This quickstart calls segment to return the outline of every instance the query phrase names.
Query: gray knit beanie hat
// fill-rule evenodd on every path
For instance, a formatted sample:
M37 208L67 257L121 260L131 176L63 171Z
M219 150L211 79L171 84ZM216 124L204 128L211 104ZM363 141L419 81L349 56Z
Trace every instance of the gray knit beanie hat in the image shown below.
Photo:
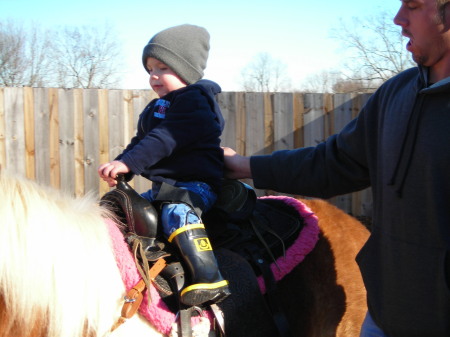
M144 48L142 59L144 67L147 71L146 64L148 57L152 57L164 63L169 67L188 84L195 83L204 76L203 71L206 67L209 50L209 34L206 29L193 25L185 24L166 29L153 36Z

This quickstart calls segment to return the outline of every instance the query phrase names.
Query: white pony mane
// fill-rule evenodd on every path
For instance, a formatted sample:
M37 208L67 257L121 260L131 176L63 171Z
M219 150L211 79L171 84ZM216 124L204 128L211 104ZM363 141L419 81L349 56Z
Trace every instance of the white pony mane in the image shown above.
M4 322L5 318L0 318L0 336L28 336L31 329L43 328L46 337L106 336L114 321L120 316L120 308L125 290L113 254L107 228L103 220L106 211L102 209L92 195L76 199L56 190L41 186L34 182L8 174L3 171L0 176L0 306L4 304L9 322Z

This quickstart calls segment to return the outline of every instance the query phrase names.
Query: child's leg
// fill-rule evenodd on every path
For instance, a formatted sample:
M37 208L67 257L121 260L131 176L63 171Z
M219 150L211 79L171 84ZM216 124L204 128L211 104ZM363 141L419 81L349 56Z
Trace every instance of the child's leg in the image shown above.
M163 205L161 216L161 220L164 232L169 242L173 242L180 252L184 261L190 272L192 280L192 284L184 288L181 293L181 301L187 305L198 305L210 301L217 302L229 295L228 282L224 280L218 268L217 262L204 226L200 218L189 205L182 203L172 203ZM216 196L210 189L208 185L201 183L188 183L190 191L198 193L201 188L201 194L202 199L207 199L205 203L208 210L216 200Z

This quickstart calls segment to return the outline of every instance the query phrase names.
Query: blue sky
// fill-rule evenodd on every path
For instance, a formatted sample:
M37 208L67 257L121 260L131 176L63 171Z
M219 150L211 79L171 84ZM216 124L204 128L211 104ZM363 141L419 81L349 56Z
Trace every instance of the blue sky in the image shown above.
M124 73L123 86L127 88L149 88L146 73L141 64L142 49L151 37L160 30L179 24L190 23L205 27L211 34L211 50L205 77L218 82L224 91L240 90L240 72L258 53L266 52L286 65L294 88L298 86L304 78L322 70L339 69L343 56L336 41L330 38L331 28L338 26L340 18L363 17L385 10L394 15L401 2L397 0L278 0L271 1L235 0L214 1L198 0L185 1L175 0L170 1L134 0L123 1L87 0L68 1L54 0L0 0L0 20L11 19L26 23L34 22L46 27L93 25L108 23L114 26L124 47L123 54Z

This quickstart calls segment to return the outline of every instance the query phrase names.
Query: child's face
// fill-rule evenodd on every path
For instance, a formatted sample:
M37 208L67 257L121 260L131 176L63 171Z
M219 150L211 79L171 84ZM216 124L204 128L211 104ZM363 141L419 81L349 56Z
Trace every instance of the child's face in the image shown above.
M186 86L187 84L174 73L167 65L154 58L148 57L146 64L147 69L150 75L149 81L150 85L155 92L161 97L167 94L172 91Z

